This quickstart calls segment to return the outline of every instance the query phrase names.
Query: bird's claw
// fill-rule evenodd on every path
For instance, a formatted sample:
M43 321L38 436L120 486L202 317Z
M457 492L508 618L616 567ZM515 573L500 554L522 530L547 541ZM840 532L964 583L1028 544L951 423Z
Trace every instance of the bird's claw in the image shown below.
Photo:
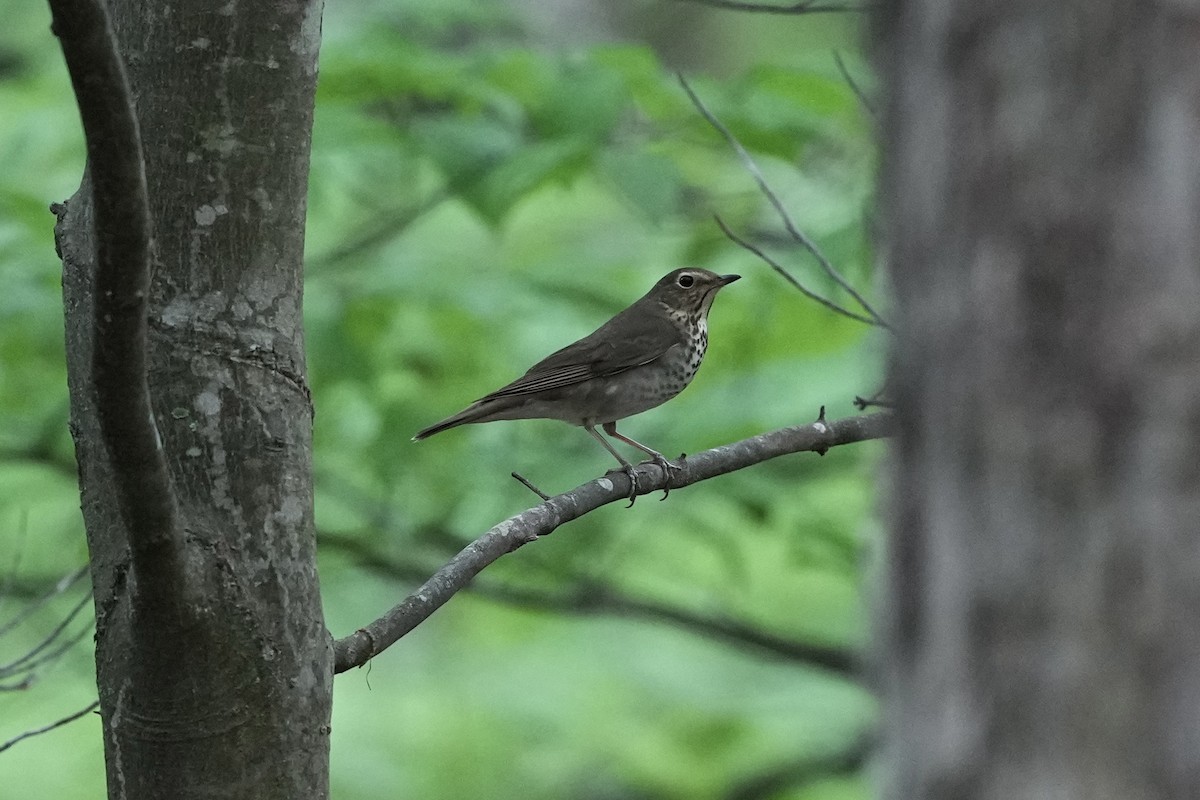
M666 499L669 495L670 487L669 485L674 475L682 471L684 466L672 462L662 455L658 454L648 461L642 463L653 463L663 470L666 480L666 484L663 488L664 494L660 501ZM626 464L619 468L627 477L630 483L630 488L628 496L629 504L627 508L634 505L638 492L639 484L636 467L630 464Z
M669 495L671 481L674 475L683 470L683 466L670 461L664 456L660 454L653 457L652 461L662 469L666 479L666 483L663 488L664 494L660 501L666 500Z
M636 468L630 464L625 464L622 469L629 479L630 483L630 489L628 497L629 504L626 508L631 508L635 502L637 494L638 484Z

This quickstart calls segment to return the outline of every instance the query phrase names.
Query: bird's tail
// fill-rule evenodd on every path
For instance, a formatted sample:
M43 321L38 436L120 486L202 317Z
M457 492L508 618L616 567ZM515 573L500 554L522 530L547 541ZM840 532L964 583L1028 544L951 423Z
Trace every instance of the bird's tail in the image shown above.
M459 413L421 430L412 437L412 441L420 441L443 431L462 425L480 421L490 411L479 403L475 403Z

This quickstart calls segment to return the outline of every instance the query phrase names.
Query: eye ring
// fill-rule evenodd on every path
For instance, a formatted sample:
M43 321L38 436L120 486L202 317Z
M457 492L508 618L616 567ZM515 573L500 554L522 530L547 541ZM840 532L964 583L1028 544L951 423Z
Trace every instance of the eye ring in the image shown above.
M693 286L695 282L694 276L685 273L680 275L677 279L677 285L685 289Z

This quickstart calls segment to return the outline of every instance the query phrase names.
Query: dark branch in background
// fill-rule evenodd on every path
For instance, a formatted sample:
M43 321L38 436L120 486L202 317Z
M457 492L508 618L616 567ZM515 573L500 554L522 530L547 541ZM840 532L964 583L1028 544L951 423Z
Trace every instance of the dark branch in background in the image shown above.
M724 795L725 800L766 800L777 797L790 788L796 788L813 781L837 774L860 774L875 746L876 735L868 733L857 738L842 751L822 756L806 756L789 763L777 766L739 782Z
M22 741L54 730L86 715L99 707L99 699L84 708L43 727L27 731L7 741L0 745L0 753L1 753Z
M307 265L310 269L331 266L360 256L365 252L386 243L402 233L422 217L453 196L451 187L445 187L433 193L426 199L411 207L377 212L373 216L382 220L360 233L357 237L326 252L307 259Z
M92 628L90 619L73 634L67 635L66 631L83 610L89 606L91 598L90 592L86 592L40 642L11 662L0 664L0 691L14 691L27 689L35 682L38 669L57 660L89 634ZM87 570L82 569L58 582L51 591L34 601L0 628L0 636L8 634L31 618L33 614L44 607L52 600L68 591ZM7 682L15 678L15 682Z
M506 554L605 504L629 498L629 477L617 470L524 511L497 525L464 548L414 592L374 622L335 642L335 673L366 663L420 624L474 578L484 568ZM676 489L783 455L805 451L826 451L830 447L889 436L892 418L886 414L874 414L781 429L680 459L682 469L670 476L653 462L637 466L638 495L670 488Z
M777 5L766 3L739 2L738 0L681 0L685 2L725 10L753 13L792 15L831 13L866 12L869 8L869 3L851 3L819 2L812 0L785 5Z
M531 610L586 615L608 615L635 618L671 624L695 634L783 659L826 670L847 678L853 675L858 661L857 654L846 649L811 644L766 632L759 628L731 618L708 615L668 604L633 597L611 586L580 575L579 585L572 589L557 591L514 586L490 579L470 584L464 589L473 595ZM321 533L318 540L320 546L334 549L352 557L358 565L393 580L419 581L429 574L417 565L391 558L356 537Z
M890 330L890 326L863 296L847 281L813 241L797 227L779 198L769 185L751 156L729 129L723 125L698 97L681 73L677 78L693 104L710 125L722 135L734 150L765 196L774 208L792 239L813 255L825 273L854 300L876 326ZM777 271L784 272L783 268L772 262L768 261ZM827 307L840 307L830 301L824 301ZM803 289L807 296L813 297L814 293ZM756 249L751 251L762 257L762 252ZM735 242L745 246L741 239L734 238ZM799 287L799 282L792 278L791 282ZM842 311L852 316L852 312Z
M146 369L147 307L151 273L151 224L140 136L128 82L101 0L50 0L54 32L59 38L80 111L86 142L94 212L95 267L92 372L101 434L110 457L120 510L128 532L132 560L140 592L147 594L146 608L161 611L176 607L180 587L186 586L180 541L175 535L175 499L152 412Z
M481 182L495 168L501 164L499 159L484 166L456 177L414 205L400 209L378 210L372 215L380 220L374 226L368 227L355 238L324 253L305 260L308 268L320 268L334 265L361 256L364 252L388 242L401 234L425 215L444 203Z

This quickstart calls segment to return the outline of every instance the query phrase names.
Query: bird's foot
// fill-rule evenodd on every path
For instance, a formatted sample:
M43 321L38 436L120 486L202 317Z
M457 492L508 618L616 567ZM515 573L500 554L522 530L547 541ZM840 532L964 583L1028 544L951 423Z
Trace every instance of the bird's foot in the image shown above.
M651 460L663 470L666 480L666 484L663 488L664 494L660 502L668 498L670 489L670 484L675 474L682 472L684 466L672 462L661 454L655 454ZM681 453L681 459L685 457Z
M638 482L636 468L629 463L625 463L620 469L628 477L630 484L630 488L628 497L629 503L628 508L633 506L636 499L638 487Z
M667 484L663 488L664 494L660 501L666 499L669 494L671 481L675 475L684 469L683 465L674 463L661 454L656 454L648 461L642 463L653 463L663 470ZM629 502L628 508L634 506L639 487L637 468L631 464L626 463L621 467L610 471L613 472L622 471L630 481L630 488L628 496ZM686 457L681 454L681 458Z

